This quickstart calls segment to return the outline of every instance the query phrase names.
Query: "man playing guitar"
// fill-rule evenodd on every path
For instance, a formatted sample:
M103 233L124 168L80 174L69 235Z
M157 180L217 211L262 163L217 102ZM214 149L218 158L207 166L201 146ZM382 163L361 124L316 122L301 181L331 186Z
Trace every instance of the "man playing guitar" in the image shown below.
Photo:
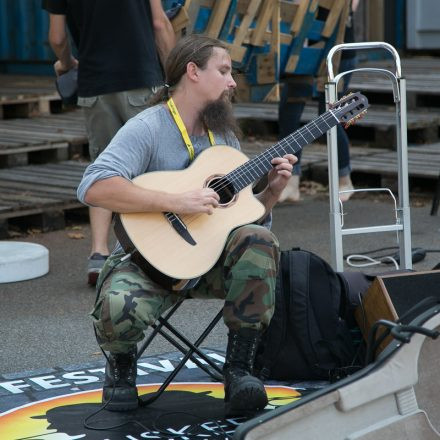
M229 150L240 150L230 97L236 85L231 73L231 60L226 46L220 41L196 34L181 39L168 57L165 68L166 84L155 96L156 104L131 119L122 127L102 154L87 169L78 190L78 198L88 205L102 207L121 214L122 222L143 214L157 216L176 242L172 249L185 246L194 250L205 239L190 227L209 220L238 206L241 193L230 200L222 200L221 190L225 185L218 180L213 184L211 171L206 173L207 183L190 189L180 177L180 172L194 170L200 153L219 152L228 145ZM194 256L194 272L188 272L192 281L186 284L186 292L177 291L144 270L141 252L127 253L124 245L118 245L104 266L97 283L99 295L92 314L99 344L103 350L109 351L103 394L103 400L108 410L121 411L135 409L138 405L136 382L136 344L142 340L144 330L185 294L191 297L225 299L224 321L229 330L224 374L226 415L245 415L262 409L268 404L263 382L253 375L253 364L260 335L268 325L273 314L275 285L279 257L279 243L269 229L272 209L291 176L292 166L297 160L293 153L270 159L267 187L251 199L257 199L254 218L244 224L241 217L224 238L219 238L221 249L205 273L197 273L199 264ZM166 243L168 236L159 237L154 226L146 226L138 234L154 247L154 241ZM137 184L136 177L144 174L160 182L150 187ZM173 186L167 187L167 179L161 178L161 172L170 170L177 175ZM214 165L218 165L221 173L223 160L213 156ZM217 240L214 229L208 242ZM243 207L242 211L252 211L250 204ZM130 238L137 234L128 232Z

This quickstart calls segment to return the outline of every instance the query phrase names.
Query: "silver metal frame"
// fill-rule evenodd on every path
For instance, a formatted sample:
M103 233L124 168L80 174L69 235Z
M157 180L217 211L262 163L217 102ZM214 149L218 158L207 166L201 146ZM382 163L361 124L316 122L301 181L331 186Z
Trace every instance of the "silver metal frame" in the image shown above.
M327 58L328 82L325 87L326 105L328 110L330 104L337 101L337 92L340 79L347 74L360 71L387 76L391 82L396 111L396 132L398 168L398 201L395 207L396 215L396 224L347 229L343 229L343 214L342 203L339 198L338 154L337 149L337 133L336 126L327 132L330 214L331 264L336 271L343 271L343 235L396 231L399 248L400 268L411 269L412 267L408 172L407 131L406 90L406 80L402 77L400 58L394 47L384 42L369 42L367 43L347 43L334 46L329 52ZM389 51L393 57L395 65L395 72L386 69L370 68L360 68L344 72L334 76L332 60L334 55L339 51L346 50L363 50L365 49L383 49ZM383 190L391 192L388 188Z

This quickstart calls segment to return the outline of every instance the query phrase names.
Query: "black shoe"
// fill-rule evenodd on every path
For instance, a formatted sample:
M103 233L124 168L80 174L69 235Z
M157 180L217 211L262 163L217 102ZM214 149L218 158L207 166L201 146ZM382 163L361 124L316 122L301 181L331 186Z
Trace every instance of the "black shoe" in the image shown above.
M225 410L226 416L251 416L264 409L268 402L267 395L262 381L253 375L253 366L258 345L260 333L258 330L244 328L237 331L230 331L228 339L228 344L224 369L225 391Z
M138 406L138 395L136 385L137 368L136 357L136 350L126 353L110 354L106 367L102 399L102 403L106 405L106 409L110 411L127 411L136 409Z

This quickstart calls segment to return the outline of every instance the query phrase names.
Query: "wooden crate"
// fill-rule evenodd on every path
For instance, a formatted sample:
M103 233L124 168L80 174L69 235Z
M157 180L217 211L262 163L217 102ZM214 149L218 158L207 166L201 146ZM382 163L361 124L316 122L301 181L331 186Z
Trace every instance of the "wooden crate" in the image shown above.
M234 69L239 75L239 99L254 102L278 101L279 97L279 82L284 75L310 75L315 77L325 71L325 57L332 46L343 41L346 20L349 9L349 0L186 0L180 12L172 23L177 34L201 33L221 40L228 45Z

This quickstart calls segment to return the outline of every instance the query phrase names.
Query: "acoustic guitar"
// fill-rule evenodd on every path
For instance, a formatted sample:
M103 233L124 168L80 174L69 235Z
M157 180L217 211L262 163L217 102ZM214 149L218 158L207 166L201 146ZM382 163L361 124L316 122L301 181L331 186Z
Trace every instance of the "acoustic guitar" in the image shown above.
M216 263L222 252L229 233L236 227L258 221L265 213L265 208L253 195L252 184L269 172L272 168L271 159L290 153L295 153L339 123L350 125L368 109L368 99L358 92L343 98L334 104L329 110L255 157L249 160L246 155L232 147L216 145L203 151L187 169L176 171L161 171L145 173L133 179L134 184L147 189L178 193L209 186L219 194L220 204L213 214L194 214L182 215L170 212L145 212L120 214L116 219L115 228L116 235L126 252L132 254L133 260L145 270L152 279L166 287L178 290L187 285L186 280L195 279L206 273Z

